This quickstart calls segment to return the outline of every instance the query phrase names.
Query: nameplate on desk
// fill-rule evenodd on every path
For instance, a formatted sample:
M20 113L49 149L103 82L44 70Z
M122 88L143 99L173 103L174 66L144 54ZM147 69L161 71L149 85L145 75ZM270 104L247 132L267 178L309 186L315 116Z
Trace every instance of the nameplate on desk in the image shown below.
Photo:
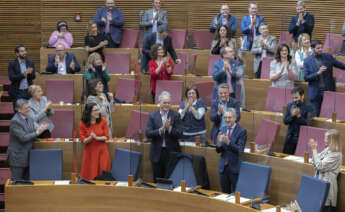
M235 196L226 194L223 194L219 195L213 198L217 199L233 203L235 203ZM250 201L252 200L247 198L241 197L240 198L240 204L246 203Z
M117 186L124 187L128 187L128 182L118 182L114 185Z
M54 181L54 185L69 185L70 183L70 181L68 180L56 180L58 181Z

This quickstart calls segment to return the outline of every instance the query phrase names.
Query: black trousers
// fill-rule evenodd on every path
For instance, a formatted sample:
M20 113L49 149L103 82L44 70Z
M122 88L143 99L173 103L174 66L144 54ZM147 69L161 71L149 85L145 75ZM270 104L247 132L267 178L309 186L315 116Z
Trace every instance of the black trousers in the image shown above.
M153 179L154 183L157 183L157 178L164 178L165 176L166 171L169 160L169 156L170 152L165 148L162 148L159 161L156 163L152 162Z
M227 193L229 194L235 191L237 182L238 180L238 173L234 173L231 171L229 166L228 165L224 167L224 171L223 173L219 173L220 178L221 188L223 193Z
M39 138L51 138L51 134L49 130L45 130L45 131L41 133L38 137Z
M108 48L117 48L121 45L119 44L118 44L113 41L110 33L105 33L105 37L108 41Z
M288 138L290 139L286 139L285 142L283 150L284 155L285 154L291 154L291 155L295 154L296 146L297 146L298 138Z
M29 178L29 168L27 167L10 167L11 174L11 178L13 181L16 180L28 180Z
M256 73L255 72L255 77L258 79L262 78L261 77L262 61L260 61L259 67Z

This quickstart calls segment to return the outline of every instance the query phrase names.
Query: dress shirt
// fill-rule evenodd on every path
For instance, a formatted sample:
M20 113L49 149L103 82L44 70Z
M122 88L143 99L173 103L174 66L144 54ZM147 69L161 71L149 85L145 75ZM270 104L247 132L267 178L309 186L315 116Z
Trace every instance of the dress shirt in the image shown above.
M224 104L221 100L220 103L224 111L228 110L227 109L227 104L229 100L229 97L225 103ZM225 126L226 126L226 124L223 116L222 115L221 126L220 124L220 129ZM221 113L218 111L217 113L220 115Z
M63 62L60 61L58 64L58 74L63 75L67 74L66 69L66 56L65 54Z
M197 109L197 113L198 111L197 115L193 115L195 114L192 115L198 120L200 120L204 115L206 111L205 108L201 107ZM183 119L185 115L185 113L182 113L183 109L179 109L179 114L180 112L181 119ZM197 102L197 100L195 100L192 105L193 106L195 106ZM189 109L188 107L188 111L191 111L190 107Z
M157 27L158 23L157 25L158 21L159 20L154 20L156 21L152 20L152 24L153 24L152 28L152 32L157 32ZM153 10L153 19L155 17L158 12L159 11Z
M24 90L24 89L28 89L28 82L26 77L20 81L19 89ZM23 75L26 70L26 65L25 60L22 64L22 62L18 57L18 59L20 66L21 73L22 73Z
M160 113L161 115L163 126L165 122L168 118L168 113L164 113L163 115L162 110ZM162 147L166 148L164 147L166 147L165 136L165 131L166 131L164 128L163 132L160 132L163 137L163 140ZM169 130L170 132L170 129Z
M160 39L157 33L156 40L156 44L161 44L164 48L164 40Z

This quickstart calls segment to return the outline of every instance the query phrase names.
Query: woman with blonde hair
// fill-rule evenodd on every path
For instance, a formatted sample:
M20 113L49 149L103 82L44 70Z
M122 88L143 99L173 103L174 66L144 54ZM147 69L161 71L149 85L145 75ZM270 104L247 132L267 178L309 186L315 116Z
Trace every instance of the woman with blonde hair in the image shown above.
M54 113L53 109L51 108L52 104L52 102L47 100L47 99L44 95L43 97L43 92L40 86L38 85L31 85L29 88L29 93L33 97L29 99L30 111L30 117L38 124L46 123L49 124L49 128L37 137L40 138L49 138L51 137L51 133L54 129L54 125L50 119L50 118Z
M88 24L88 32L86 36L85 37L85 48L89 55L95 52L99 53L102 57L103 62L104 60L104 56L103 51L104 47L108 45L108 42L104 36L99 32L97 23L92 20L90 20Z
M338 186L337 179L338 174L339 174L342 163L342 152L340 140L340 134L336 129L331 129L326 132L325 137L325 142L326 148L322 152L318 153L317 151L318 147L317 143L314 139L310 139L309 144L312 151L312 163L315 169L315 176L316 178L330 182L330 187L327 199L326 199L324 211L331 212L336 207Z
M304 81L303 69L304 59L309 56L313 53L311 47L310 37L309 34L305 33L302 33L298 38L298 49L295 54L295 60L297 67L297 80L300 81Z

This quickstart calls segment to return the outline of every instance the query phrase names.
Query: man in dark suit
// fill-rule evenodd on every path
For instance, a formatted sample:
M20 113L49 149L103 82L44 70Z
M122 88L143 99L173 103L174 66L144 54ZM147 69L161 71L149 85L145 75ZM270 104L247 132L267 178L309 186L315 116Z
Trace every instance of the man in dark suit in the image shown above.
M98 7L96 15L93 20L97 23L100 31L100 33L104 34L108 41L108 47L111 48L115 48L119 47L121 40L122 36L122 32L121 28L124 24L124 17L122 11L116 8L115 9L115 5L114 0L106 0L105 3L105 7L99 8Z
M230 97L230 93L228 84L224 83L218 86L218 98L212 101L211 106L210 118L213 123L214 121L214 125L211 132L211 138L216 144L216 140L217 134L220 128L226 126L226 124L224 118L224 112L229 108L234 108L236 112L236 121L238 122L240 119L240 102L234 98Z
M337 67L337 68L345 70L345 64L338 61L331 55L327 53L322 53L322 43L317 40L313 40L311 46L312 50L315 53L308 57L304 61L303 70L304 74L304 78L308 83L308 98L311 102L314 108L316 116L319 116L322 102L323 98L324 91L335 91L335 82L333 76L333 66Z
M160 25L157 30L157 33L152 33L145 37L143 44L142 52L143 56L141 63L141 70L145 72L148 68L149 61L151 60L150 53L151 48L154 44L159 43L163 45L165 55L166 57L168 51L170 55L175 63L177 64L181 63L181 60L177 58L177 55L173 47L172 40L169 34L168 33L168 29L167 25Z
M288 130L286 136L283 153L288 154L294 154L295 152L299 136L300 126L305 125L310 125L312 120L315 115L312 105L304 101L304 91L301 87L297 86L291 92L293 98L293 102L288 103L285 115L283 120L285 125L288 125Z
M292 17L290 22L289 29L289 33L293 34L293 40L296 44L298 42L298 38L300 34L306 33L310 35L310 39L311 38L313 29L314 27L314 17L312 14L305 12L305 5L303 1L299 1L296 3L296 7L297 15Z
M247 132L245 128L236 123L236 111L232 108L228 108L224 113L224 117L226 125L221 128L219 132L217 137L216 148L217 153L221 153L221 157L218 164L221 187L223 193L230 193L235 191L239 172L241 164L241 156L244 150L247 138Z
M28 59L27 57L27 53L25 47L20 44L15 47L15 53L17 58L9 62L8 67L8 75L11 82L11 84L9 90L9 94L12 100L13 104L13 108L15 109L15 104L16 100L21 98L25 99L29 99L30 97L28 90L29 86L33 84L33 80L35 79L35 75L34 62Z
M73 53L65 52L65 48L63 44L57 44L56 49L56 55L54 56L49 57L47 66L46 67L46 72L51 72L51 73L64 75L65 74L73 74L80 71L80 67Z
M161 2L160 0L152 0L152 4L153 8L145 11L143 15L140 18L140 26L144 28L144 37L148 36L149 35L154 32L157 32L157 27L161 25L168 25L167 11L164 10L160 8Z
M238 21L237 17L231 16L230 11L229 5L228 4L224 4L221 6L220 13L213 16L211 24L209 30L213 33L217 31L217 29L223 25L229 26L228 27L230 30L231 28L231 37L234 37L236 33L238 25Z
M21 99L16 100L16 110L18 111L11 120L10 125L10 140L7 151L7 160L10 167L12 180L28 180L29 155L29 151L31 150L36 139L40 134L49 128L49 124L45 123L41 124L37 126L33 119L29 117L30 111L30 106L27 100Z
M253 42L256 36L260 35L259 28L259 27L263 22L264 24L264 18L261 16L257 14L258 8L257 4L252 2L248 4L248 8L249 14L246 16L242 17L241 26L241 31L244 36L243 41L243 45L242 43L241 48L244 50L251 50Z
M160 110L150 113L147 122L146 130L146 134L147 138L151 139L150 152L150 159L152 164L153 178L155 183L157 178L164 178L169 159L169 154L172 152L180 152L180 148L178 140L182 135L182 122L179 113L175 111L170 109L171 101L171 96L169 92L163 91L159 97L160 106Z

